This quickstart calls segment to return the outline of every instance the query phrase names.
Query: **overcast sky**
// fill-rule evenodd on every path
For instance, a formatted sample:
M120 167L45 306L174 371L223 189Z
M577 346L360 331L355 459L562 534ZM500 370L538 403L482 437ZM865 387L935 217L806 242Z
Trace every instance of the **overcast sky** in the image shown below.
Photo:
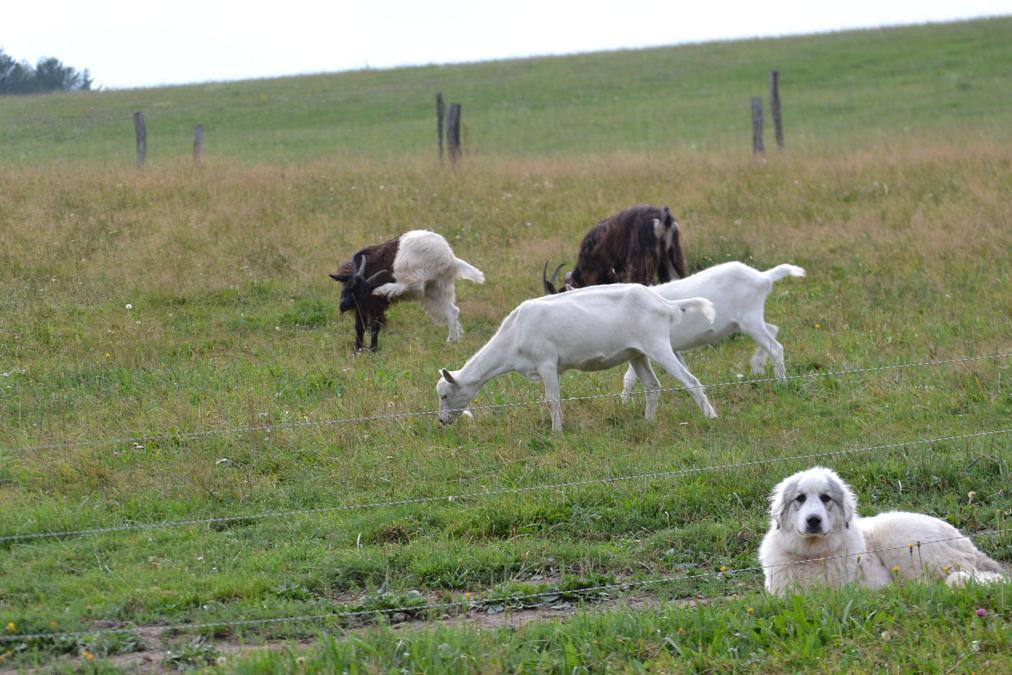
M732 2L724 0L636 0L584 1L520 0L487 3L480 0L357 0L254 2L178 0L150 3L120 0L46 0L42 2L11 0L0 11L0 47L10 55L34 63L42 56L53 56L78 69L89 68L97 86L116 88L261 77L418 64L443 63L652 46L741 37L782 35L1012 14L1012 0L803 0Z

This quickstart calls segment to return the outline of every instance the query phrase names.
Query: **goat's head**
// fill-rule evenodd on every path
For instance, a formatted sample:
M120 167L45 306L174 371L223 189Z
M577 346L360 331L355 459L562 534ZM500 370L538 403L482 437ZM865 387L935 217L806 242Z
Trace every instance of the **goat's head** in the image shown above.
M440 370L440 376L436 386L439 407L438 418L440 425L452 424L461 414L468 418L473 417L468 405L477 392L473 386L466 386L456 380L446 368Z
M340 312L344 313L354 308L372 293L375 288L393 280L392 274L387 270L380 270L367 278L365 274L366 270L366 256L360 252L352 260L352 272L348 274L329 274L331 278L343 285L339 306Z

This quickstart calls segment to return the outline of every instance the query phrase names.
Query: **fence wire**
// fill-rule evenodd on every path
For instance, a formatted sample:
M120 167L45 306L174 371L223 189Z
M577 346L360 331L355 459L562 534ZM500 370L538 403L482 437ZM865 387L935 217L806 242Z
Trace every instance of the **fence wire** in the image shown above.
M270 433L278 431L318 427L347 425L438 415L439 409L359 416L339 417L320 420L308 420L268 424L239 426L199 431L141 433L133 436L99 439L78 439L19 447L1 448L0 454L21 454L30 452L79 447L97 447L148 443L154 441L180 441L200 439L205 437L249 433ZM996 354L969 356L950 359L937 360L788 375L786 381L853 375L857 374L924 367L956 364L976 361L1012 358L1012 352ZM468 406L470 410L496 410L539 405L544 405L544 399L529 400L494 404L481 404ZM737 379L701 385L702 389L775 382L779 381L774 376L761 378ZM560 398L561 402L585 401L621 397L621 392L604 393ZM691 388L680 385L653 389L659 392L686 391ZM643 396L640 389L634 396Z
M256 626L291 623L312 623L346 618L415 613L422 611L444 611L455 610L466 613L480 608L565 595L583 595L613 591L627 591L633 589L712 577L727 577L739 574L763 572L769 569L779 569L852 557L858 557L937 544L974 537L986 537L1012 532L1012 528L1001 528L924 541L915 541L903 546L886 547L774 565L748 567L670 576L608 584L570 590L551 590L534 593L506 595L479 600L408 605L392 608L382 608L252 619L166 624L153 627L163 632L189 632L207 629ZM130 628L97 628L87 631L11 634L0 635L0 643L33 640L77 639L105 634L130 632Z
M491 489L478 492L465 492L454 494L335 505L323 507L262 512L244 515L233 515L192 519L168 520L144 523L129 523L104 527L46 532L18 533L0 536L0 543L56 538L62 538L134 531L165 529L190 526L213 525L347 511L374 509L441 502L452 503L497 496L569 489L577 487L669 478L701 473L720 471L785 462L817 459L863 453L879 450L886 451L899 448L986 437L992 437L1012 433L1012 427L994 430L853 448L714 465L645 473L516 487Z

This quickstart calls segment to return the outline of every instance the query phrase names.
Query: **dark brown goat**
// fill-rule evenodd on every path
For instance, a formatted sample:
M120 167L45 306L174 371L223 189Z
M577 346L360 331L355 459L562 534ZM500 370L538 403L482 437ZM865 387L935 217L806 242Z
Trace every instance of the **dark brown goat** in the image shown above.
M565 277L565 286L575 288L610 283L637 283L652 285L658 278L661 283L685 276L685 265L679 239L678 225L667 206L660 208L649 205L637 205L626 209L601 221L588 232L582 241L576 266ZM546 292L550 294L558 292L554 285L555 274L549 282L546 265L543 275L543 282Z
M354 309L356 313L355 329L356 333L355 348L360 351L364 349L363 342L365 327L369 326L371 334L370 351L377 351L378 335L385 322L385 311L396 298L373 294L374 289L393 280L392 269L399 246L400 236L382 244L365 247L354 254L351 261L344 262L339 267L337 273L328 275L334 280L343 283L339 307L341 313ZM371 261L371 268L378 270L366 279L367 261Z

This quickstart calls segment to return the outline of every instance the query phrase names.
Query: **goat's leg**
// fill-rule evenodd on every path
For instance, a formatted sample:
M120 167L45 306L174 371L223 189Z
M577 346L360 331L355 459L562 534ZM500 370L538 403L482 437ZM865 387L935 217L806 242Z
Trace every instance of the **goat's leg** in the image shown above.
M645 419L649 420L653 420L655 416L660 394L660 384L650 365L649 360L646 356L640 355L630 360L630 371L634 372L633 379L638 378L641 383L644 390L646 401Z
M741 330L751 337L773 362L775 378L782 383L787 379L784 357L784 351L782 345L774 338L780 330L775 326L766 323L761 316L746 316L740 323ZM758 360L764 366L766 358L756 359L759 355L758 350L752 359L753 374L762 373L761 366L759 372L755 370Z
M621 394L621 400L624 402L628 402L638 377L636 371L631 363L630 364L623 378L623 388Z
M462 338L463 330L459 322L459 310L455 303L455 288L452 282L448 283L436 282L426 288L425 294L420 298L423 306L436 323L446 323L449 328L447 342L453 342Z
M706 396L704 388L698 379L687 369L670 348L670 344L665 343L663 347L659 346L647 355L658 363L677 380L685 386L705 416L709 418L716 418L718 415Z
M356 351L363 351L363 339L365 328L365 322L360 312L356 311L355 326L356 337L355 346Z
M375 352L378 350L378 336L384 321L384 316L374 317L370 326L371 336L370 351Z
M408 282L390 282L377 287L371 292L375 295L382 296L392 299L406 293L413 292L424 293L425 285L424 281L410 281Z
M538 368L538 372L544 384L546 401L550 411L552 419L552 430L558 432L562 432L562 424L563 420L562 416L561 395L560 376L557 365L553 362L548 364L544 364Z
M770 355L761 347L757 347L750 360L751 371L753 375L758 375L762 373L765 368L766 364L770 359ZM767 323L767 329L774 338L778 335L779 327L775 325Z
M621 398L623 402L628 402L635 384L638 378L636 372L631 364L625 374L623 381L623 388ZM684 368L688 370L683 354L679 352L675 352L675 356ZM659 382L657 387L660 388Z

